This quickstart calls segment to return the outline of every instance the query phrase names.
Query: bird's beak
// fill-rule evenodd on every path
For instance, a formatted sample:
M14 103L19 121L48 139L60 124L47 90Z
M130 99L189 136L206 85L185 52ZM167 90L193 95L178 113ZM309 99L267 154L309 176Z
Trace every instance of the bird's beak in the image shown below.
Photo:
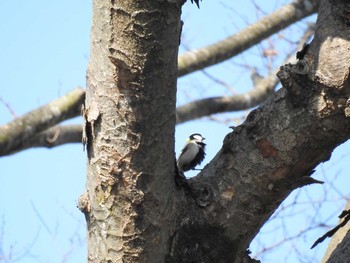
M203 140L207 139L203 137L202 140Z

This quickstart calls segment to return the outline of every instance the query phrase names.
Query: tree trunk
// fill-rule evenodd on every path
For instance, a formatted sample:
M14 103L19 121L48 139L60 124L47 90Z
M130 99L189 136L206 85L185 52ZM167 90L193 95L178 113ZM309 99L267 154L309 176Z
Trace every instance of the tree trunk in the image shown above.
M339 229L337 231L332 237L325 254L323 258L322 259L321 263L329 263L346 262L350 262L350 224L348 221L348 223ZM350 199L349 199L346 205L345 210L349 210L350 212ZM344 219L341 219L339 223L340 224Z
M226 136L221 150L199 175L191 180L197 204L203 208L187 205L186 213L188 217L175 234L173 247L177 248L174 262L192 262L193 257L198 262L243 262L247 256L245 251L262 226L285 198L296 188L319 182L311 177L314 168L320 163L329 159L334 148L348 139L350 135L349 79L350 57L349 4L343 0L331 1L323 0L321 3L315 36L309 48L305 49L305 55L294 65L289 64L282 67L278 75L284 87L257 109L251 112L244 123Z
M177 189L174 178L175 171L174 142L177 54L181 25L180 20L181 4L175 1L147 0L101 1L94 1L94 13L91 40L91 56L88 71L88 85L84 112L88 158L87 190L80 200L80 207L85 213L88 224L88 258L90 262L245 262L250 260L245 251L258 231L279 205L295 188L318 182L310 176L319 163L328 160L334 148L348 139L350 135L349 69L350 65L349 6L345 0L322 1L314 40L297 64L283 66L278 75L284 87L256 110L250 113L245 122L225 137L222 149L204 170L189 182L191 188Z
M181 3L155 0L136 0L111 1L95 0L93 6L93 21L91 35L91 55L87 73L86 107L84 113L86 124L85 129L87 145L88 161L86 192L80 199L80 207L84 210L88 224L88 262L162 262L169 250L169 235L172 231L172 221L174 217L176 196L174 179L175 167L174 140L177 66L177 58L181 24L180 19Z
M342 239L341 242L338 243L334 251L330 254L328 259L325 262L329 263L350 262L350 232L348 228L346 233L345 233L344 232L344 229L340 229L342 235L344 233L345 235Z

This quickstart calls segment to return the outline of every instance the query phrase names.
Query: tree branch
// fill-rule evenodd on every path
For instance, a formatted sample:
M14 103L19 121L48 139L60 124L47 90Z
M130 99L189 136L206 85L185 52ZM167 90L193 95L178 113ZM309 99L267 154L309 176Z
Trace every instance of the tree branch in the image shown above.
M276 71L275 71L265 78L256 80L254 89L244 94L224 97L215 97L197 100L186 104L177 108L176 115L177 113L177 125L184 122L213 114L225 112L236 111L242 110L254 107L266 100L269 95L272 94L275 88L279 81L276 75Z
M35 135L31 138L27 140L23 141L5 155L15 154L14 153L31 148L38 147L44 147L51 148L57 146L69 143L76 143L82 141L82 125L69 125L61 126L57 125L39 133Z
M260 42L262 40L295 22L300 20L314 13L318 10L319 2L318 0L298 0L284 6L273 13L265 17L253 24L247 27L241 31L221 41L206 47L188 52L178 57L178 75L179 77L218 63L228 59L236 55Z
M54 147L66 143L77 142L81 142L81 137L77 134L83 129L76 127L64 127L61 135L58 140L51 144L46 141L46 138L50 138L57 129L57 128L41 133L44 129L40 127L49 128L48 121L51 117L51 113L43 114L48 117L43 119L37 119L33 116L38 116L43 113L40 113L43 108L39 108L27 114L0 128L0 136L7 133L12 135L7 140L8 148L3 147L0 151L0 156L11 154L32 147ZM181 123L212 114L226 112L242 110L254 107L264 101L273 91L278 82L275 72L263 79L259 79L254 84L256 88L244 94L227 97L217 97L198 100L179 107L176 112L177 116L177 124ZM53 125L59 123L61 119L63 120L75 117L80 114L80 107L81 103L74 103L74 100L65 110L52 116ZM23 134L22 139L15 142L16 135L16 131L19 131L18 126L21 123L26 123L27 130L30 131L30 134ZM85 96L85 92L80 89L75 96L75 91L65 96L69 97L80 96ZM56 102L51 102L45 109L50 109ZM28 141L25 140L34 134L38 135ZM290 9L289 4L284 8ZM0 141L0 146L4 145ZM32 123L33 117L35 121ZM289 63L290 57L287 61ZM66 139L63 138L67 135Z
M221 112L235 111L254 107L266 99L273 91L279 81L274 72L264 79L258 79L255 83L255 89L244 94L227 97L220 97L204 99L192 102L182 106L178 107L176 111L178 124L198 118ZM23 122L28 123L33 130L38 130L29 136L35 136L29 140L23 139L23 141L19 140L17 142L9 143L9 148L0 152L0 156L8 155L33 147L52 147L61 145L66 143L81 142L82 127L77 125L65 126L56 126L42 132L38 129L47 124L47 119L38 120L34 123L30 123L34 116L38 116L38 112L43 109L39 108L13 121L16 123ZM73 103L66 109L70 111L69 119L78 116L80 112L81 103ZM0 128L0 135L6 131L10 134L18 127L10 123ZM56 119L68 119L68 116L64 117L55 114ZM60 136L51 143L49 138L55 138L58 131ZM56 102L50 102L44 109L50 109L49 105L52 105ZM85 96L85 91L79 90L81 96ZM61 111L61 114L66 114L66 111ZM14 140L12 136L8 138ZM69 93L65 96L71 96Z
M81 137L76 135L71 138L72 133L78 133L77 127L70 131L68 127L64 128L64 134L70 134L66 140L61 136L59 140L49 146L45 140L46 136L52 135L52 130L44 134L39 135L27 142L26 140L48 128L64 120L78 116L80 113L80 109L85 93L82 89L78 89L57 100L52 102L21 117L16 119L10 123L0 127L0 156L11 154L24 149L30 148L31 143L35 147L51 147L62 144L66 142L72 142L74 137L77 142L81 142ZM206 48L202 49L203 52L215 52L208 56L210 60L218 56L217 47L220 47L220 54L226 52L237 54L247 48L246 44L248 40L250 46L256 44L263 38L282 28L295 21L315 12L318 5L318 1L313 0L311 5L306 8L303 1L301 1L287 5L237 34L228 38L225 40L214 45L206 51ZM270 74L267 78L261 80L256 84L254 89L245 94L228 97L219 97L211 98L195 101L177 108L177 124L212 114L224 112L241 110L253 107L259 104L267 98L273 91L276 84L277 78ZM183 62L193 55L193 52L197 54L199 51L191 51L179 57L179 67L180 77L182 71L193 71L190 64ZM266 28L267 23L271 23L273 31L264 31L261 27ZM229 43L226 47L228 50L222 48L223 43ZM239 40L240 38L245 39L244 43ZM221 61L215 59L213 63ZM212 64L203 64L203 67Z
M303 58L293 65L289 64L282 67L278 75L284 87L279 90L260 107L250 113L244 123L236 128L225 137L222 148L200 174L189 181L197 203L189 201L182 206L187 208L180 218L185 218L174 236L172 246L178 249L172 251L175 260L186 259L186 252L191 248L191 255L199 255L204 252L203 247L212 254L216 247L220 247L220 251L232 251L230 256L240 259L246 254L246 249L259 230L281 203L294 189L308 184L319 183L311 178L314 168L320 163L328 160L336 147L350 138L350 121L349 80L350 59L349 18L345 1L334 1L322 0L321 4L315 37ZM199 236L209 232L213 240L223 240L222 244L209 247L204 238L196 239L196 245L184 242L188 235Z
M74 90L62 97L47 104L20 117L5 125L0 127L0 156L6 155L13 152L23 144L27 144L26 141L29 140L38 133L60 122L74 117L78 115L82 104L84 103L85 93L83 89L79 88Z
M199 100L184 105L177 108L176 112L177 116L177 124L183 123L187 121L217 113L242 110L253 107L264 101L274 90L275 87L279 81L276 76L276 72L274 72L264 79L260 78L255 81L255 89L244 94L227 97L218 97ZM20 141L11 144L12 146L5 152L0 152L0 156L13 154L13 153L33 147L52 147L61 145L66 143L81 142L82 127L79 125L71 125L69 126L56 126L48 129L42 132L38 131L37 135L33 133L31 139ZM82 104L71 104L71 110L72 114L70 118L76 117L80 114L79 110ZM21 117L21 121L30 122L25 118L32 118L32 114L34 114L41 109L37 109ZM0 135L3 129L5 129L11 134L11 129L16 129L16 126L9 127L11 123L3 127L0 127ZM31 123L31 127L34 128L34 125L40 126L45 125L46 120L44 118L41 122ZM54 138L58 137L53 140L49 138ZM70 96L68 93L66 96ZM49 105L53 103L52 101Z
M279 81L276 76L277 70L275 70L265 78L262 78L254 73L253 79L254 89L244 94L225 97L218 97L203 99L191 102L177 108L176 112L177 118L177 124L179 124L202 117L217 113L228 112L243 110L257 106L268 98L268 96L272 94ZM19 151L34 147L47 147L49 148L67 143L80 143L82 140L81 136L82 132L82 127L79 125L70 125L68 126L56 126L41 132L38 132L34 137L29 140L21 142L17 144L13 144L13 148L4 153L0 153L0 156L13 154ZM80 113L80 108L81 104L71 104L71 108L66 110L71 112L70 118L77 117ZM313 32L313 27L309 28L301 39L298 45L299 50ZM295 52L291 52L291 55L286 59L285 64L289 63L293 61ZM39 109L38 109L20 118L30 117ZM50 138L56 138L56 133L59 133L57 140L53 140L52 143ZM37 122L38 127L44 124L40 122ZM0 135L2 131L6 125L0 128ZM85 96L85 90L83 92L82 96ZM17 127L12 126L14 130ZM9 129L8 133L12 133ZM70 96L68 93L66 96Z
M217 97L197 100L178 107L176 112L177 116L177 124L218 113L237 111L253 108L266 100L274 91L279 82L279 80L276 75L279 69L276 69L270 73L267 77L263 78L258 75L255 70L252 74L254 89L244 94L224 97ZM301 49L308 40L314 33L314 24L307 27L307 29L297 45L297 50ZM295 61L295 51L291 51L288 55L284 63L283 64L291 63Z

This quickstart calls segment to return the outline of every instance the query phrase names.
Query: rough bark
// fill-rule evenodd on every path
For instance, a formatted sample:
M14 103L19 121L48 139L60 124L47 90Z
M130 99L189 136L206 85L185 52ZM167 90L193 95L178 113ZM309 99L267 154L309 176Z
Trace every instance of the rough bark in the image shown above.
M262 19L239 33L211 46L203 48L198 51L192 51L183 55L178 58L180 75L186 74L229 58L245 50L287 26L317 11L319 0L306 1L300 0L294 3L286 5L272 14ZM178 123L180 123L210 114L229 111L242 110L255 106L264 100L273 90L269 83L272 80L270 75L265 82L265 83L244 95L233 96L229 98L225 97L212 98L208 100L199 100L178 109ZM39 110L35 110L18 119L20 123L25 123L25 126L8 124L0 128L0 135L7 134L0 143L0 156L5 156L30 147L29 142L25 141L27 138L31 138L31 142L34 148L40 146L47 147L48 145L43 138L43 134L36 136L36 134L57 124L57 121L52 122L49 126L46 118L32 118ZM56 112L55 120L64 120L68 117L72 118L80 115L81 101L75 105L74 103L63 111ZM60 145L66 141L71 142L71 137L66 139L63 138L50 146ZM26 127L26 129L21 137L12 136L15 134L22 134L22 130L17 127ZM67 133L71 135L74 131ZM76 142L80 142L79 138ZM2 145L6 143L6 147ZM204 110L208 107L209 110Z
M199 175L191 180L196 203L186 203L183 219L173 238L171 255L174 262L192 262L191 258L197 258L199 262L234 262L242 262L246 255L245 250L258 231L279 205L295 188L319 182L311 178L314 168L320 163L329 159L334 148L345 141L350 137L349 98L350 39L349 34L349 9L346 1L331 1L323 0L321 5L315 37L304 57L295 65L288 64L282 67L278 75L284 87L260 107L249 114L245 122L226 137L222 148L216 156Z
M133 42L124 30L138 22L138 16L120 6L112 6L116 17L108 16L95 4L96 19L94 23L92 55L88 74L89 82L86 111L89 163L87 194L82 198L89 226L89 260L103 262L129 261L138 262L247 262L246 248L261 227L285 198L296 188L318 182L311 177L314 168L321 162L328 160L334 148L349 138L350 134L348 78L350 65L348 54L350 47L348 21L343 9L346 3L339 1L330 2L323 0L314 40L303 58L296 64L283 66L278 75L284 87L259 108L251 113L243 124L226 136L223 147L209 165L196 177L190 180L191 190L183 191L189 195L178 195L173 181L174 167L171 137L173 136L174 115L174 100L160 107L166 111L159 111L158 104L164 102L164 97L159 96L159 80L168 97L175 85L175 70L169 66L171 58L175 59L175 54L169 54L168 67L152 65L152 71L147 71L142 64L136 67L134 63L143 61L144 47L151 58L154 53L149 49L148 39L138 38L139 34L133 34ZM169 70L174 82L154 77L158 69L163 76ZM174 43L174 39L160 38L165 47ZM111 49L105 49L104 39L109 39ZM174 19L173 28L179 29L179 19ZM111 22L109 18L116 19L121 14L123 21ZM111 62L98 60L112 55ZM151 10L157 10L158 2L153 2ZM159 140L154 149L150 148L155 139ZM156 83L147 86L149 78ZM129 42L140 44L128 47ZM176 6L162 3L169 8ZM105 26L97 26L98 20ZM135 58L131 50L137 50ZM122 45L116 42L126 40ZM106 35L101 35L101 27ZM147 110L147 116L141 113ZM179 36L177 30L173 35ZM132 21L124 20L133 17Z
M315 37L304 57L296 64L283 66L278 75L284 87L267 100L262 106L250 113L246 121L226 136L221 150L199 175L189 181L191 188L177 189L174 182L175 165L174 152L175 100L177 68L177 51L181 24L179 20L181 5L175 1L146 0L98 1L94 2L94 13L91 37L91 56L88 71L86 106L84 112L88 162L86 193L80 198L79 207L85 214L88 226L88 262L247 262L246 248L262 226L283 200L296 188L317 182L311 176L313 170L319 163L329 159L333 149L350 137L349 71L350 67L349 5L345 0L322 1Z
M255 81L253 90L243 94L196 100L185 105L179 106L176 110L176 124L182 123L213 114L227 112L238 111L248 109L256 106L263 102L268 96L272 94L279 81L274 72L265 78L260 77ZM80 143L82 140L82 126L77 125L61 126L54 126L42 131L42 127L46 127L47 123L46 119L40 119L40 115L35 123L31 122L32 115L36 115L37 109L23 116L21 121L30 124L32 131L30 139L24 140L22 138L16 139L13 135L13 131L17 130L17 126L9 124L0 128L0 134L4 131L11 136L7 137L8 147L0 149L0 156L10 155L26 149L37 147L46 147L50 148L68 143ZM65 110L67 111L61 111L55 116L57 120L76 117L82 106L82 100L85 96L85 92L79 89L81 99ZM70 97L71 93L64 96Z
M174 140L177 64L177 55L181 26L180 20L181 4L175 1L145 0L129 0L115 1L95 0L93 6L93 19L91 35L91 55L87 73L86 107L84 112L88 158L86 193L81 197L79 206L85 213L88 226L88 262L163 262L169 250L169 237L173 227L172 219L176 210L174 206L176 199L174 176L175 168Z

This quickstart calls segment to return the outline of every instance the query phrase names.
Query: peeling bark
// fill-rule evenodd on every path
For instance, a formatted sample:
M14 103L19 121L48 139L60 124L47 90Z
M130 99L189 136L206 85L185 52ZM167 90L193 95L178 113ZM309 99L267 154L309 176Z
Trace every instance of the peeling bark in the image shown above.
M87 75L87 85L85 114L88 158L87 194L88 203L84 197L84 207L90 207L85 212L88 224L88 262L163 262L169 248L169 236L172 231L171 219L176 211L174 208L176 197L174 178L175 168L174 142L176 87L177 55L181 23L180 18L181 7L179 3L152 0L144 1L94 1L94 13L91 37L91 55Z
M229 58L238 53L240 53L287 26L315 12L318 7L318 0L309 1L301 0L285 6L239 33L221 42L200 50L200 51L192 51L183 55L178 58L180 77L185 72L193 72L195 69L192 63L201 65L195 70L197 70ZM273 90L268 86L263 85L270 85L266 83L244 95L227 98L225 97L212 98L208 100L197 101L184 107L179 107L177 115L180 123L200 117L206 114L213 114L221 112L240 110L244 110L250 107L254 107L268 96ZM30 117L38 111L35 110L18 119L22 122L27 123L26 127L31 127L31 132L27 137L34 136L39 140L37 142L32 141L34 147L38 147L41 141L39 141L40 136L34 135L43 131L43 127L49 128L59 122L56 121L48 127L46 118L33 120ZM9 146L1 147L0 156L12 154L25 148L16 145L18 141L12 143L13 137L4 138ZM72 118L80 115L81 103L77 104L72 104L71 107L66 109L69 113L68 117ZM8 124L0 128L0 134L18 134L18 127ZM60 112L61 115L57 115L56 119L66 120L67 116L66 112ZM199 108L204 109L209 106L209 110L197 112ZM28 144L23 136L21 144ZM207 55L204 57L198 55L203 53ZM70 142L70 140L61 140L61 143L65 141ZM271 81L271 77L268 77L267 81ZM46 142L41 145L47 147ZM111 53L114 48L111 46ZM194 56L193 52L198 54ZM111 55L110 59L114 60ZM76 142L80 142L79 138ZM52 145L60 145L60 143ZM348 114L350 115L350 109Z
M350 120L347 113L349 93L348 84L350 61L347 57L350 49L349 24L339 13L344 13L345 1L329 1L325 0L321 2L321 10L317 24L316 35L304 57L296 65L288 64L282 67L278 75L284 87L278 91L260 107L249 114L245 122L225 137L222 149L198 176L189 180L197 203L186 204L186 212L173 241L174 261L185 258L185 262L190 262L191 255L203 255L203 246L211 255L205 255L197 262L211 262L211 256L230 248L232 249L230 256L235 258L235 262L243 262L246 257L246 249L261 227L287 196L296 188L319 182L310 177L318 164L329 159L334 148L347 140L350 136ZM194 238L185 243L180 240L186 239L186 233L192 232L209 233L215 227L215 244L202 237L198 240ZM223 255L229 253L223 252L218 262L230 262ZM338 48L334 49L335 40ZM328 37L331 30L332 38Z
M239 111L251 108L263 102L267 97L273 93L275 86L279 83L278 79L274 72L265 78L260 78L255 82L254 89L244 94L224 97L219 97L204 99L193 101L185 105L179 106L176 110L176 124L182 123L213 114L225 112ZM68 143L86 143L86 136L85 132L80 125L68 126L54 126L38 133L33 134L31 138L25 141L21 140L19 144L13 143L9 143L9 147L0 152L0 156L6 156L27 149L37 147L53 147L62 145ZM68 109L70 113L69 118L77 117L82 105L81 102L73 105ZM90 114L89 121L94 121L99 115L98 109L94 105L93 109L96 116L92 118L93 114L91 114L93 110L90 108ZM36 123L32 123L33 128L42 126L47 121L44 119L39 119ZM30 116L38 110L35 110L22 117L26 122L30 122ZM8 132L10 135L17 127L12 125ZM87 112L84 106L82 112L85 119ZM0 135L5 127L0 127ZM85 97L85 92L82 92L82 98ZM58 119L67 117L56 116ZM64 111L59 114L67 115ZM13 136L8 139L13 141ZM83 139L81 134L84 134Z
M181 1L142 0L103 1L94 1L94 13L91 37L91 55L87 76L86 106L84 112L88 159L88 167L86 191L79 200L79 208L84 212L88 226L88 262L252 262L245 251L258 231L279 205L294 189L319 182L311 178L314 168L320 163L329 159L333 150L350 137L349 71L350 67L349 5L345 0L322 1L314 40L298 63L284 65L278 74L283 86L260 107L250 113L245 122L226 136L222 148L200 174L189 181L190 188L178 189L175 185L174 175L175 170L174 139L177 66L177 54L180 30Z

